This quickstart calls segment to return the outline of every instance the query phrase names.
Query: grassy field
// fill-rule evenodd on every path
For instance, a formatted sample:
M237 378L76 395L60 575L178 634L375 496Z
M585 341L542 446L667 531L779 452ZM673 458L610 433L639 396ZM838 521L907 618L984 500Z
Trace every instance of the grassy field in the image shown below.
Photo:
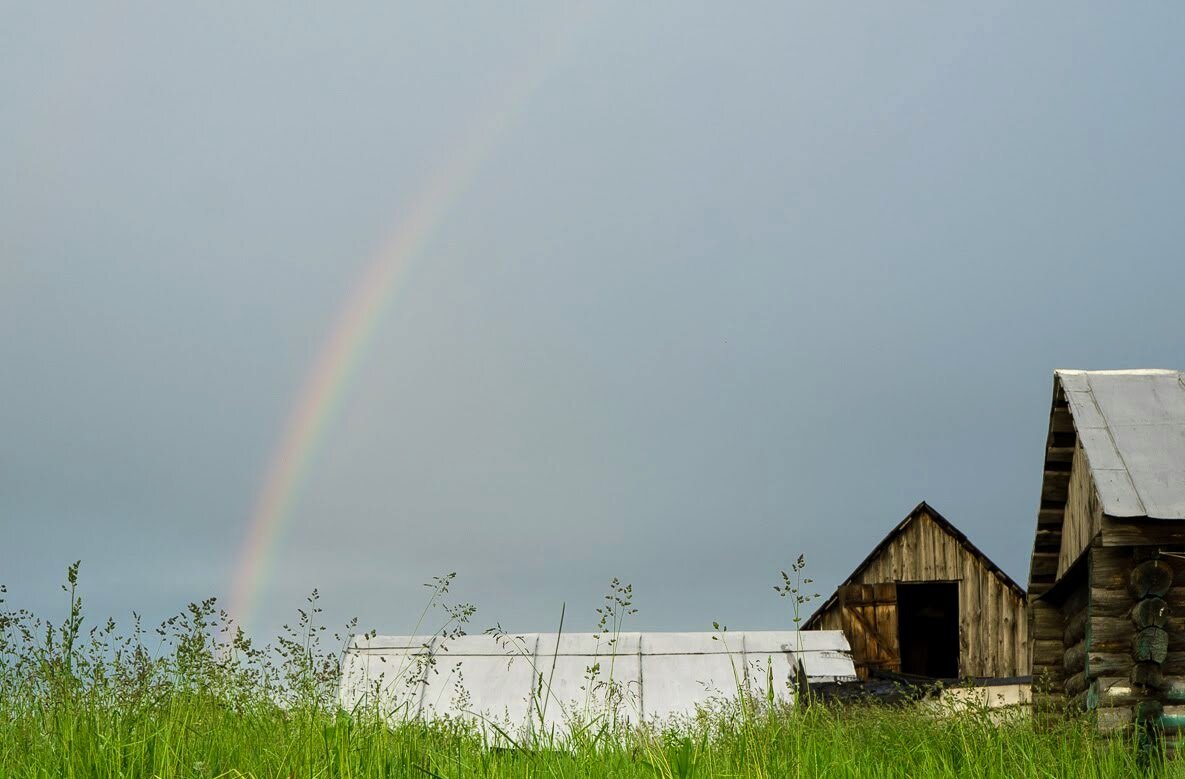
M1122 777L1142 773L1131 745L1122 739L1097 737L1085 718L1071 718L1037 732L1023 712L1000 719L976 710L943 717L913 709L807 706L789 710L738 704L672 728L607 732L593 721L576 736L515 745L463 723L389 725L373 711L341 712L334 704L339 665L336 650L322 651L330 636L319 624L315 596L290 629L268 646L256 647L227 625L212 601L196 604L149 632L136 625L122 634L113 623L88 625L76 590L77 568L68 575L69 614L59 623L0 606L0 777L826 777ZM1142 771L1162 775L1185 775L1173 764Z

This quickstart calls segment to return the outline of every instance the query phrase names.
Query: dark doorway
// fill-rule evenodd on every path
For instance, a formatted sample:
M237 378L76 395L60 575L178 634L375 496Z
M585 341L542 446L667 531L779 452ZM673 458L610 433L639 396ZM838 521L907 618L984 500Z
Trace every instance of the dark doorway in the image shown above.
M899 583L897 587L898 630L902 672L936 678L955 678L959 676L959 603L957 582Z

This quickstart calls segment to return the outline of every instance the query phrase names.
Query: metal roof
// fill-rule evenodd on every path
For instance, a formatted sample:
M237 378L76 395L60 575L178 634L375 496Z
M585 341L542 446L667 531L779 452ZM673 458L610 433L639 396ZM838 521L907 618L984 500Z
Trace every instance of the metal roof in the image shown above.
M761 701L771 694L776 701L793 700L792 670L800 665L809 682L851 681L857 678L845 636L839 631L750 631L711 633L624 633L617 635L535 633L463 636L446 639L436 636L355 636L346 649L339 701L347 708L377 704L389 718L465 719L494 724L510 733L562 731L569 723L612 714L619 723L659 722L696 715L697 707L710 707L737 697L738 683Z
M1140 370L1100 371L1056 370L1056 375L1066 396L1076 432L1081 443L1105 514L1119 518L1185 519L1185 374L1175 370Z

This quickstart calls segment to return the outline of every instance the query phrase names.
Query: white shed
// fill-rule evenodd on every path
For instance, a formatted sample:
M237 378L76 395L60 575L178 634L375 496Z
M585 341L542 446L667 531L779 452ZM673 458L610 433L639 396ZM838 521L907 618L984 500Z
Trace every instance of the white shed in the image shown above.
M495 726L509 734L565 731L568 724L600 718L616 724L656 723L694 716L698 709L727 705L743 689L760 701L792 702L796 691L796 669L808 683L856 680L856 673L843 632L833 631L761 631L710 633L622 633L618 635L537 633L463 636L446 640L433 636L358 636L351 641L344 658L341 704L347 708L375 706L388 718L464 719Z

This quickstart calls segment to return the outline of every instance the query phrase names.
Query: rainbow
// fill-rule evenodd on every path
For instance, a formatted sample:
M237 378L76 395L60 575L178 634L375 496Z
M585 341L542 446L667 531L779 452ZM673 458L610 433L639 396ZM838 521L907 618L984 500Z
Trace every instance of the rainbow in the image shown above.
M296 397L278 443L271 456L261 490L257 496L233 574L228 613L245 630L257 609L260 594L271 574L279 540L320 443L344 397L348 383L410 266L423 256L425 248L444 223L450 210L525 108L584 19L572 17L529 64L495 98L449 157L448 163L433 176L355 284Z

